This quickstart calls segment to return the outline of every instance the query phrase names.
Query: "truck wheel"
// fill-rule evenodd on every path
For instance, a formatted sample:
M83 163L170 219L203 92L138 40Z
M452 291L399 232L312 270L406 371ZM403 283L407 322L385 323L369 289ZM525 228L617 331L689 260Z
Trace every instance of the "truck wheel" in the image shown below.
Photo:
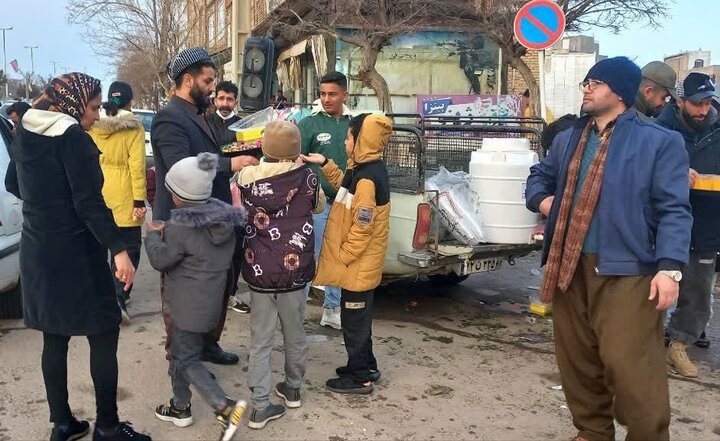
M13 289L4 293L0 293L0 319L18 319L23 317L23 308L22 289L19 281L18 285Z
M452 285L456 285L461 283L468 279L469 275L460 276L452 272L448 274L438 274L429 276L429 278L432 282L440 284Z

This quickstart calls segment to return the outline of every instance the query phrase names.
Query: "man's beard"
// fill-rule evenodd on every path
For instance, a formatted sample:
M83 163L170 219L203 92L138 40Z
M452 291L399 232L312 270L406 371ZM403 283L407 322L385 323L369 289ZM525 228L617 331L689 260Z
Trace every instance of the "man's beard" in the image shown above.
M210 105L209 94L202 92L198 86L194 85L190 91L190 96L193 100L198 108L198 113L204 113Z
M701 121L696 120L683 109L682 114L683 118L689 127L695 131L700 133L704 132L708 130L711 124L709 114Z

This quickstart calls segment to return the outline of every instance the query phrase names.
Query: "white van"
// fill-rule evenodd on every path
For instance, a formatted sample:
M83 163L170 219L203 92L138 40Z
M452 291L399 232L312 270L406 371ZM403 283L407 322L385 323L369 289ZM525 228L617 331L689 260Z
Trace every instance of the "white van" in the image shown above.
M10 161L9 151L8 149L12 141L12 135L8 121L0 116L0 319L22 318L22 296L20 282L19 255L20 239L23 220L22 211L22 202L6 190L4 182Z

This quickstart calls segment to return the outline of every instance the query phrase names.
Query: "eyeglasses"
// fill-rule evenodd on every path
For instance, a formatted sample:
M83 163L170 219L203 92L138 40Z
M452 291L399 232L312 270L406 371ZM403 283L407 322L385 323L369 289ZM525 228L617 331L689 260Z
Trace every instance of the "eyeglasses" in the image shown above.
M594 80L587 80L580 83L579 82L579 87L580 91L584 91L584 90L587 86L590 91L596 90L595 89L599 86L605 84L607 84L603 81L599 80L596 80L592 79Z

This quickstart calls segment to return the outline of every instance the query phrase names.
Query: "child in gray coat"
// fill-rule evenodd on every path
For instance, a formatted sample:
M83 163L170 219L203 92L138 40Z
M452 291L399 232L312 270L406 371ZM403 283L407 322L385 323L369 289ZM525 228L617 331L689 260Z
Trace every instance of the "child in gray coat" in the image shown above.
M234 207L211 197L212 187L218 161L217 155L201 152L197 157L188 157L177 162L168 172L165 183L176 205L167 224L150 223L147 227L146 249L151 265L157 270L165 273L165 307L169 309L172 324L171 355L169 374L172 382L173 397L168 404L158 406L155 413L158 418L184 428L193 423L190 406L191 392L189 386L193 385L213 408L223 428L223 440L230 440L237 429L246 406L245 401L231 401L201 361L205 335L216 327L222 310L226 280L236 243L235 228L244 226L246 221L245 209Z

